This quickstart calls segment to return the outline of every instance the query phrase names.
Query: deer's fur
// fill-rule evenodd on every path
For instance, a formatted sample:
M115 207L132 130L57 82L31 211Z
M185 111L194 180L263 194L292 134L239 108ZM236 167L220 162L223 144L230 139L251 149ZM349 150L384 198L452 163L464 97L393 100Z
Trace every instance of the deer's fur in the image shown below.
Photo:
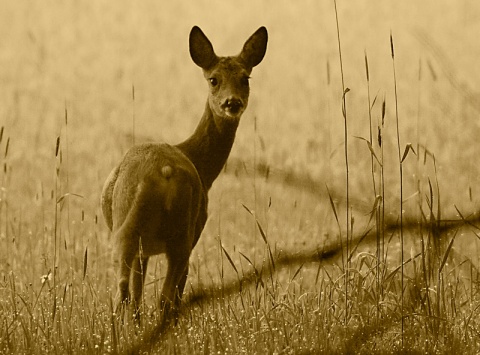
M249 88L248 79L253 67L261 62L265 54L267 42L267 30L263 27L259 28L246 42L240 54L232 57L217 57L210 42L201 30L195 26L191 31L189 40L191 57L196 64L202 68L209 85L209 94L204 113L194 133L185 141L175 146L163 143L138 145L131 148L120 163L110 174L105 183L102 194L102 209L107 225L112 231L116 247L118 282L116 301L117 309L130 300L130 288L135 309L138 311L142 298L143 286L149 256L165 253L168 261L168 268L160 299L160 306L166 318L170 309L177 309L181 300L187 277L189 257L200 236L207 219L208 191L224 166L232 147L240 117L248 104Z

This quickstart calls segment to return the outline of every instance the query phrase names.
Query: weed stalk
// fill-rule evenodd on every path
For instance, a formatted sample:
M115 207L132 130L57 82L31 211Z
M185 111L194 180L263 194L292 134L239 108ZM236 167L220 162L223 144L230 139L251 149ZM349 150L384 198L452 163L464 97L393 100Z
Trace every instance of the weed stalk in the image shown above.
M337 7L336 0L334 0L334 4L336 24L337 39L338 47L342 89L342 112L344 120L344 150L346 174L346 253L347 257L346 261L346 265L343 265L345 273L345 317L344 321L346 327L348 322L348 292L349 270L349 255L350 229L349 227L351 222L350 218L349 183L349 172L348 149L348 122L347 117L346 94L348 93L349 89L345 87L342 56L341 45L341 40Z
M399 165L400 193L400 231L401 275L401 345L404 350L404 279L404 245L403 222L403 161L405 157L405 153L403 159L401 153L401 148L399 126L398 99L397 87L396 72L395 62L394 45L393 36L390 32L390 42L392 62L393 75L394 87L395 109L396 128L397 146Z
M370 87L370 77L367 52L365 50L365 65L367 88L368 111L369 123L369 140L367 143L371 153L371 170L373 190L374 200L374 206L372 212L375 216L376 249L376 266L375 270L376 274L376 287L378 291L378 298L376 307L377 319L378 323L380 320L380 303L382 299L381 284L382 277L381 276L381 270L383 250L383 246L381 242L382 231L382 225L380 217L380 213L382 204L383 196L377 194L377 184L375 170L376 163L378 163L382 172L383 172L383 147L381 157L382 161L379 160L375 152L373 139L374 133L374 127L372 121L372 110L377 98L376 95L372 103L371 100ZM381 147L381 131L379 126L378 131L378 142ZM384 116L384 110L382 110L382 121Z
M55 319L56 305L56 294L57 276L58 278L57 271L58 271L56 266L59 255L57 255L57 249L59 221L58 208L58 189L61 160L60 143L60 136L57 136L56 142L55 155L55 163L56 161L55 172L54 202L54 246L53 263L52 267L53 277L53 290L52 295L53 299L52 314L52 323Z
M135 100L135 87L132 83L132 146L136 145L135 144L135 133L136 119Z

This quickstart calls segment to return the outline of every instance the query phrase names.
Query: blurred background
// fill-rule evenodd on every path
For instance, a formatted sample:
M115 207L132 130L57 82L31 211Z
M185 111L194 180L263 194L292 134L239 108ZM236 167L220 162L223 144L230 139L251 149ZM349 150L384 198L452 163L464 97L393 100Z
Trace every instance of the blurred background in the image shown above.
M15 226L34 235L46 227L43 219L54 211L47 200L53 195L78 194L69 198L77 208L68 221L94 221L106 233L100 217L99 198L103 181L131 144L149 140L177 143L191 135L203 111L208 90L201 71L191 60L188 51L188 34L193 25L199 25L210 39L218 55L237 55L245 40L260 26L265 25L270 33L266 59L252 72L250 105L240 125L232 156L247 163L262 162L274 169L312 177L323 192L325 184L339 195L345 191L344 126L341 106L342 92L334 5L334 1L141 1L19 1L2 3L0 15L0 125L5 127L1 144L4 171L2 176L3 216ZM351 193L355 200L371 206L373 200L370 155L366 143L354 136L368 138L370 133L368 109L371 104L374 137L380 124L382 101L386 103L385 129L383 133L387 187L392 193L384 197L393 204L398 201L398 162L396 140L394 83L389 37L392 32L394 40L401 145L422 146L419 161L411 154L405 162L405 197L419 192L418 184L438 179L445 216L455 216L454 204L467 214L477 211L480 173L477 161L480 130L478 116L480 109L478 84L480 76L478 35L480 31L480 5L473 0L384 1L344 1L337 2L343 60L348 112ZM368 56L371 99L368 103L365 56ZM217 186L222 195L233 182L220 179ZM279 189L277 201L292 193ZM415 206L406 203L407 213L416 214ZM59 153L55 158L56 142L60 136ZM4 237L11 227L3 225ZM314 210L310 205L303 213Z

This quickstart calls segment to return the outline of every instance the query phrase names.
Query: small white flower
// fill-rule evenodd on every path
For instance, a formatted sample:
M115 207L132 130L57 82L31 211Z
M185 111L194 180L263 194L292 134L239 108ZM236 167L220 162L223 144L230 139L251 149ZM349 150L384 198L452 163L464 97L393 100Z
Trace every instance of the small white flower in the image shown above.
M43 285L46 281L50 281L52 278L52 274L49 272L48 274L44 275L41 276L41 282Z

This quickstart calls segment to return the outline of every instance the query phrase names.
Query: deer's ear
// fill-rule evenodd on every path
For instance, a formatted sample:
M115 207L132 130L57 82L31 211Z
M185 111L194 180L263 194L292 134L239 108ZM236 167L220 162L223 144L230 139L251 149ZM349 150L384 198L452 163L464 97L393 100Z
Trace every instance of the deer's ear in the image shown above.
M243 47L242 51L239 55L239 57L249 68L253 68L261 62L265 55L267 46L268 38L268 33L266 28L262 26L247 40Z
M213 46L206 36L199 27L195 26L191 29L189 40L189 46L190 54L192 59L197 65L206 70L210 69L217 62L218 58L214 52Z

